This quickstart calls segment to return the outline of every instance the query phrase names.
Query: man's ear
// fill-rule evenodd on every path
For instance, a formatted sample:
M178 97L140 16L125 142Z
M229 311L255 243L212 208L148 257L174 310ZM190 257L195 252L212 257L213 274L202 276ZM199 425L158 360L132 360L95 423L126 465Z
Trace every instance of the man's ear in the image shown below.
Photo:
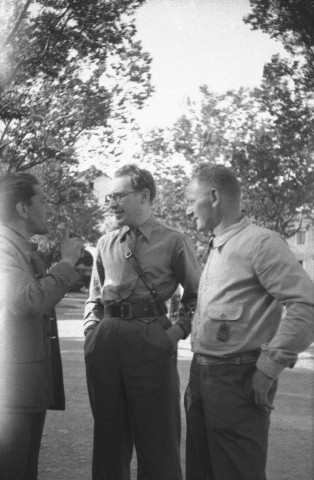
M16 211L19 217L20 217L26 220L28 219L28 212L27 205L23 202L18 202L16 205Z
M150 199L150 190L146 188L141 191L141 195L142 203L146 203L148 201L149 203Z
M216 206L219 200L220 195L216 188L212 188L209 193L209 196L211 200L212 204L212 206Z

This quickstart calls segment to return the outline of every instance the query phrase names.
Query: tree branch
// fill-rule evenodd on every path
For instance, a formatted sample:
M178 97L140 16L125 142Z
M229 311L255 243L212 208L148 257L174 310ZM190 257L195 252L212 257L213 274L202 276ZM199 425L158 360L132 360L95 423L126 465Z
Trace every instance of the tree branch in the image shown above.
M11 120L9 120L6 124L0 139L0 148L2 148L1 145L2 143L8 128L9 128L9 126L11 122Z
M30 4L31 4L32 0L27 0L26 3L23 8L21 13L18 18L10 33L8 35L4 42L4 46L6 46L10 41L13 36L18 29L23 19L24 18Z
M6 86L10 84L13 79L21 66L28 64L31 62L37 63L37 64L41 62L47 53L49 49L51 42L51 38L52 37L48 36L43 52L36 57L36 55L32 58L25 60L24 59L19 62L11 73L7 78L5 82L2 83L0 90L0 92L3 91ZM28 0L24 7L17 21L12 30L4 42L4 46L8 44L14 34L17 30L32 0ZM69 6L58 18L55 24L55 28L59 24L64 16L69 12L70 8Z

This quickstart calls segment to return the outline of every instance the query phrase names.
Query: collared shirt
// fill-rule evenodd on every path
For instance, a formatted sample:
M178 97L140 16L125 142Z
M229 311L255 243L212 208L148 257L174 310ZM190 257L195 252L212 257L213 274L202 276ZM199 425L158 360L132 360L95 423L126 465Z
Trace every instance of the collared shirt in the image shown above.
M314 285L285 242L274 232L250 223L246 217L240 222L229 227L219 236L213 238L213 246L200 280L198 303L192 326L192 350L202 356L226 357L239 353L262 349L256 366L267 375L275 379L283 368L294 364L298 353L306 349L314 339Z
M149 283L153 284L162 300L167 301L175 292L180 283L184 290L181 302L186 305L196 301L200 270L193 248L189 239L177 229L167 226L152 216L142 225L138 227L140 233L137 237L137 242L135 248L135 254ZM125 256L125 252L122 243L126 242L129 229L127 226L109 233L101 237L97 245L96 256L93 267L91 280L90 295L86 304L85 317L85 327L92 321L100 321L103 317L103 303L111 301L136 301L147 300L154 302L150 293L129 260ZM184 327L189 331L190 325Z

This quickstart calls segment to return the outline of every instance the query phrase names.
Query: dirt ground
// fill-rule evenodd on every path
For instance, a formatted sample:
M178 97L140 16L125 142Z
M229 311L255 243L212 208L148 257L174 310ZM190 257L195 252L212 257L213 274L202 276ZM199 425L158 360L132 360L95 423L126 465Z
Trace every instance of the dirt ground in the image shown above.
M41 449L39 472L39 480L91 480L91 460L93 427L86 386L83 351L83 338L61 338L61 343L67 403L65 412L48 412ZM272 415L272 421L269 445L268 480L314 480L313 460L314 456L313 414L314 383L313 372L308 361L305 368L301 360L300 365L291 370L287 370L282 374L275 402L275 409ZM182 398L187 384L190 364L190 359L180 357L179 362L179 368ZM182 465L184 473L185 458L184 454L185 422L182 405ZM308 360L314 362L314 345L307 353ZM136 459L132 463L132 480L136 480Z

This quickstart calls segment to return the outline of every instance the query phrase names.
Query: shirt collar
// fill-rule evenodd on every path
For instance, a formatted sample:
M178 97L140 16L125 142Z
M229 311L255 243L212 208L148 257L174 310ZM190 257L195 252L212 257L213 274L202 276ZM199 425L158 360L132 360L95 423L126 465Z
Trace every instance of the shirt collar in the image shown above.
M249 219L245 216L241 221L230 226L223 231L221 235L217 236L214 236L213 239L212 248L216 248L220 247L226 243L231 238L243 229L247 227L250 223Z
M6 237L9 242L14 244L17 248L24 256L27 262L30 263L31 259L32 251L33 250L32 243L27 241L21 234L12 228L4 225L1 225L0 230L3 236Z
M124 226L119 230L118 235L118 237L120 241L120 242L125 240L126 236L130 230L129 227L125 226Z
M150 244L153 229L154 225L157 222L153 214L152 216L141 225L137 227L137 229ZM119 233L119 235L120 241L124 241L126 237L126 235L130 232L130 228L127 226L123 226Z

